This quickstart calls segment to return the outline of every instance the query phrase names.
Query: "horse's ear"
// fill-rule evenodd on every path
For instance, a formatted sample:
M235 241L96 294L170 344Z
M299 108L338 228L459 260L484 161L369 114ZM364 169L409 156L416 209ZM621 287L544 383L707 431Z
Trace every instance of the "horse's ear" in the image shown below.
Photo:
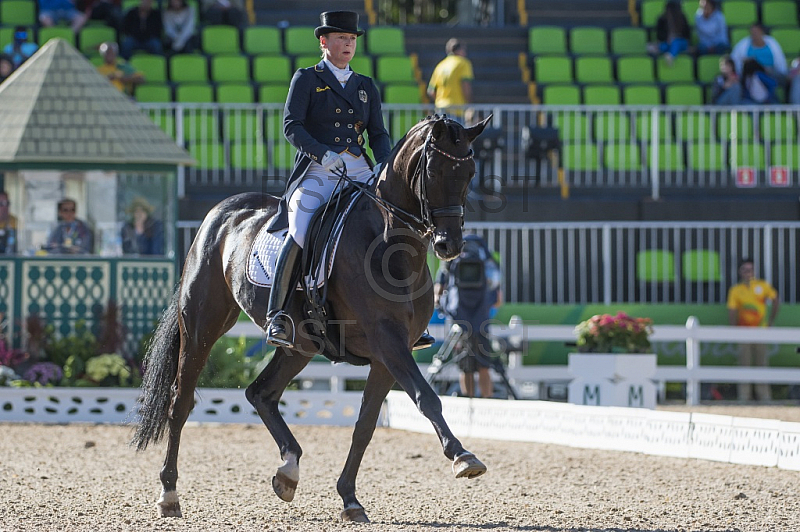
M464 129L471 144L483 131L494 115L489 115L488 117L479 123L474 126Z
M436 120L433 125L430 133L432 140L437 140L443 137L447 132L447 127L444 120Z

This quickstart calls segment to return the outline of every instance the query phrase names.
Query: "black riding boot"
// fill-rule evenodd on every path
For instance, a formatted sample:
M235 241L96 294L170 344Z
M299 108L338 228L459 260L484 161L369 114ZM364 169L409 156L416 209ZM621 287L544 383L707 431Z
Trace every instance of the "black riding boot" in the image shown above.
M299 277L297 273L298 260L302 253L302 249L291 236L287 235L278 255L273 285L270 292L267 316L268 325L267 343L271 345L290 348L294 347L293 330L290 337L288 326L290 320L285 308L292 292L296 287Z
M435 338L426 331L421 334L421 336L416 342L413 347L413 350L419 350L424 349L431 346L435 344Z

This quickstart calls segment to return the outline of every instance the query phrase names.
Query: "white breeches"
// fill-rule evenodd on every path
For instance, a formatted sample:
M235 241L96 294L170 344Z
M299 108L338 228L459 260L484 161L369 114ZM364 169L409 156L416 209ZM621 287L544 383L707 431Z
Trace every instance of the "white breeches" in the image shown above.
M300 184L290 197L288 204L289 233L296 243L302 247L304 246L307 229L312 217L317 209L329 200L339 180L338 176L326 171L320 164L312 161L309 165L305 174ZM364 156L356 157L347 152L341 154L345 162L347 170L347 176L354 181L365 182L372 176L372 172Z

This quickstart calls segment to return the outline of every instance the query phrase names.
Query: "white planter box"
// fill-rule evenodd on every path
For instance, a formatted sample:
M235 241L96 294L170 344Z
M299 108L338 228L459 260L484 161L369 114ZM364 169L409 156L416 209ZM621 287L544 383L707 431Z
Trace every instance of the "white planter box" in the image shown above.
M568 399L570 403L582 405L607 406L616 406L654 409L656 405L656 388L651 379L655 374L657 366L656 354L595 354L569 353L568 372L575 377L570 383L568 390Z

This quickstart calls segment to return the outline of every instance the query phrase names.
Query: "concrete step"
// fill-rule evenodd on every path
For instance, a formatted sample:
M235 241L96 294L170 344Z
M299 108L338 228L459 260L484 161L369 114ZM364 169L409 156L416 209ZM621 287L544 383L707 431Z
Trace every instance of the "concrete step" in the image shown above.
M526 0L526 8L528 16L528 24L532 26L539 25L557 25L570 27L588 25L610 27L625 26L630 25L630 19L627 0L568 0L558 3L554 3L550 0Z
M319 16L321 12L329 10L345 10L359 13L361 27L368 23L363 0L338 0L335 6L328 5L321 3L317 0L292 0L292 2L278 2L274 0L254 0L254 10L256 14L256 22L260 25L277 25L284 22L294 25L309 25L318 26L320 21Z

